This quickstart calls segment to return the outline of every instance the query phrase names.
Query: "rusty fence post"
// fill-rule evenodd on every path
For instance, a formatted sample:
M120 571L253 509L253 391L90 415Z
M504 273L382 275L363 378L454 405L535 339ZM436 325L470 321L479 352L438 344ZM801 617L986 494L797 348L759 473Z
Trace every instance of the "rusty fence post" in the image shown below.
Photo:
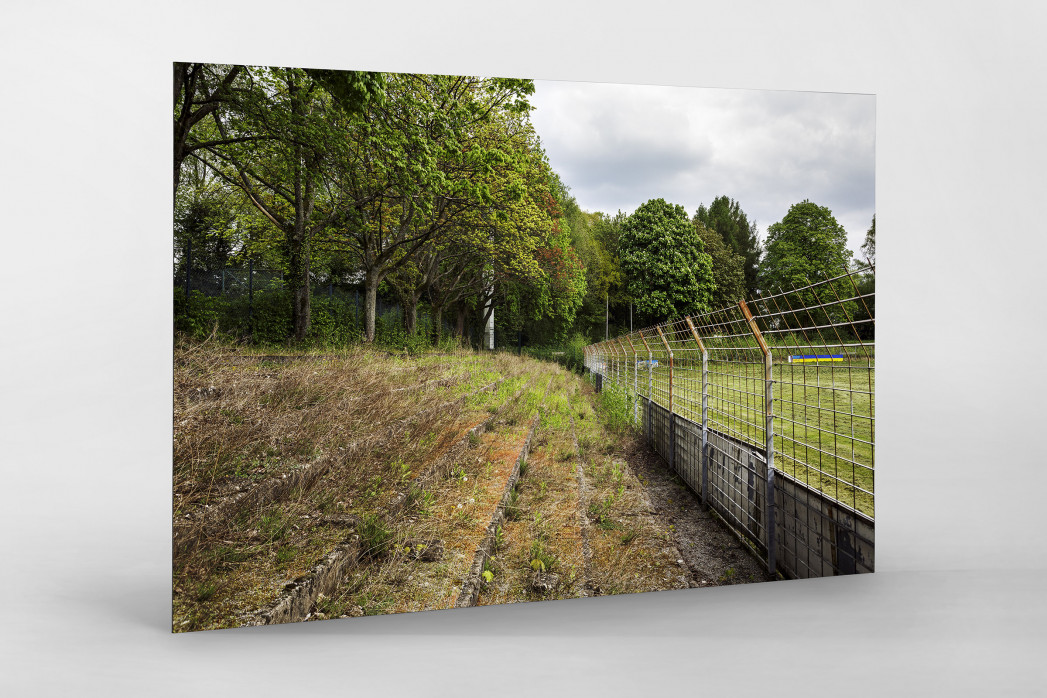
M763 338L755 321L743 299L739 306L764 356L765 390L765 453L767 473L765 512L767 538L768 570L771 575L776 575L776 547L774 475L773 408L773 365L771 351Z
M701 494L703 506L707 506L708 476L708 455L707 451L708 441L708 352L697 331L690 317L686 315L685 319L694 339L702 353L701 404L701 425L702 429L701 438L700 464L701 472Z
M669 357L668 405L668 409L669 431L668 435L669 457L669 465L675 471L675 426L673 397L674 377L674 356L671 348L660 326L655 326L657 330L662 342L665 347Z
M633 392L634 400L633 419L637 424L639 421L638 410L639 405L638 384L637 376L638 372L638 359L636 347L632 341L631 335L627 335L626 337L633 352L632 364L634 376Z
M648 371L647 414L647 427L646 432L650 440L651 435L651 421L653 394L652 395L653 368L652 364L653 360L653 354L642 330L639 333L639 337L647 350L648 356L647 365Z

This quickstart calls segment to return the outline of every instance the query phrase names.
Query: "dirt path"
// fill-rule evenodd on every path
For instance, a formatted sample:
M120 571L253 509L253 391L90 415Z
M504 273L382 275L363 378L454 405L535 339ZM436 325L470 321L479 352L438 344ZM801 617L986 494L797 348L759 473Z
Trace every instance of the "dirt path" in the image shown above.
M760 561L710 512L703 510L699 497L671 471L661 458L637 437L631 444L625 455L629 465L644 485L656 517L670 533L685 563L693 577L693 586L704 587L765 581L769 579L765 564Z

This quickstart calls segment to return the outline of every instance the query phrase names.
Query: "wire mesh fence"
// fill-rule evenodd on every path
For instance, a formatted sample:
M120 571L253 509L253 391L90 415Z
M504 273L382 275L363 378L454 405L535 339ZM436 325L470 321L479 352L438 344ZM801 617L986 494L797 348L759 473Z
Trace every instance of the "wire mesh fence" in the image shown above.
M602 387L626 391L635 422L670 465L707 503L765 554L770 571L800 578L873 570L875 388L874 271L864 267L830 279L758 297L725 309L678 319L589 346L585 353L587 370L598 376Z

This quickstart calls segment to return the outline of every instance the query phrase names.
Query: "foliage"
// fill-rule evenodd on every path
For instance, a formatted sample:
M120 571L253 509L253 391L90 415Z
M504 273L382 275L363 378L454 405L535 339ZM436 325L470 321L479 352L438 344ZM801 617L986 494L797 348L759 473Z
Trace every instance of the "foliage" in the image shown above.
M750 222L738 202L723 195L713 200L708 209L701 204L695 215L694 220L719 234L726 246L743 260L744 289L743 296L753 297L758 285L758 267L760 262L761 252L755 221Z
M620 244L621 266L628 281L628 288L639 312L648 323L657 322L687 314L695 314L708 310L714 288L711 257L705 252L702 241L682 206L670 204L663 199L652 199L639 207L623 224Z
M868 265L875 267L875 214L872 219L871 225L867 232L863 245L861 247L862 254Z
M846 231L836 220L829 209L806 200L792 206L782 221L772 224L768 229L765 258L761 267L761 286L768 292L798 288L841 275L847 271L851 253L846 247Z
M746 291L745 287L744 258L730 249L724 242L719 233L710 229L700 222L695 221L696 230L711 258L715 288L710 306L715 309L736 305L738 301L744 299Z

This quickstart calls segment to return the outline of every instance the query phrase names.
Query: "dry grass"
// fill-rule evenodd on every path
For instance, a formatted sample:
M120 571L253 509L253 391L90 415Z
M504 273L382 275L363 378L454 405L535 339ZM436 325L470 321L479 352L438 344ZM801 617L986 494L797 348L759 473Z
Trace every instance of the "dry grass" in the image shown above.
M541 413L540 427L517 492L516 517L504 523L480 600L481 604L579 596L595 587L601 594L685 587L668 535L651 515L640 484L621 461L628 435L602 426L582 381L556 366L504 354L461 354L408 357L353 348L337 354L313 354L281 358L205 343L175 347L175 514L177 525L231 511L197 543L174 558L174 629L180 631L241 625L348 536L360 535L363 555L336 593L317 599L313 619L453 607L498 505L535 414ZM255 492L284 481L296 484L250 506L222 508L243 501L234 493ZM532 585L535 559L560 579L552 589L536 590ZM487 430L470 440L469 429L488 422ZM588 566L582 552L585 536L593 550ZM577 484L580 466L589 484L583 493ZM298 471L316 474L300 483L291 476Z
M497 411L526 381L523 362L508 355L424 358L416 362L358 350L334 357L251 363L223 358L220 347L200 346L176 351L176 519L235 488L249 488L305 466L320 467L318 479L278 501L235 513L196 548L175 556L175 630L236 626L247 614L274 599L286 583L308 570L325 552L347 536L364 516L380 513L396 493L407 491L424 468L463 436L464 431ZM229 466L261 450L269 460L246 471ZM432 494L412 490L408 503L425 508ZM483 391L449 406L447 402L470 394L493 380L502 380L497 390ZM415 390L398 389L433 379L446 382ZM224 468L202 468L208 460L227 463ZM227 419L228 411L244 418Z
M500 413L493 429L484 433L477 443L456 459L444 476L429 488L430 499L424 509L409 511L391 524L392 543L386 556L364 561L345 583L340 593L317 604L317 618L440 609L454 606L487 527L497 509L530 427L530 420L520 418L529 411L533 417L548 383L544 376L548 368L532 365L538 373L517 400L508 404L504 413ZM434 559L424 559L426 550L439 551ZM424 547L422 557L417 553L419 542Z

